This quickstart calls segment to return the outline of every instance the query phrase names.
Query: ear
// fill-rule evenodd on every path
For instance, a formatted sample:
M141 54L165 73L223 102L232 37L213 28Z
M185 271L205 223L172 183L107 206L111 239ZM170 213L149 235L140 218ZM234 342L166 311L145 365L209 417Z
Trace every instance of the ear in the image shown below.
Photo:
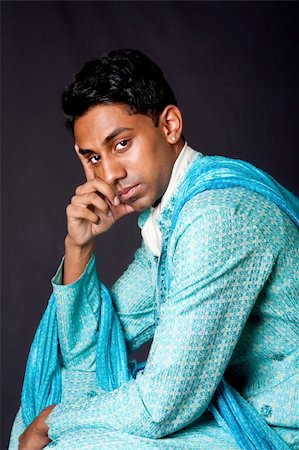
M181 136L182 132L183 123L182 122L182 115L178 107L174 105L167 105L163 111L160 115L159 120L159 127L164 134L167 140L171 145L177 143Z

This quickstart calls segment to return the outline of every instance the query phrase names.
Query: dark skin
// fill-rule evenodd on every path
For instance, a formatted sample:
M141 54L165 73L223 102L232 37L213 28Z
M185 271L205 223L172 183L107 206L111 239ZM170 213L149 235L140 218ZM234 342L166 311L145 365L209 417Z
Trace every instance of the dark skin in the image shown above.
M42 411L19 437L19 450L39 450L45 447L50 441L48 434L49 427L46 425L45 421L56 405L52 405L47 407Z
M111 105L97 105L76 120L74 129L75 149L85 171L86 182L77 188L67 208L67 235L65 241L65 252L63 284L70 284L77 280L83 273L93 251L96 237L110 229L117 220L134 211L143 211L156 203L164 193L168 185L173 165L184 144L181 137L182 127L182 117L178 107L169 104L160 115L158 128L149 117L139 114L129 115L124 105L113 104ZM34 420L21 435L19 439L19 450L41 450L50 442L46 420L56 405L51 405L44 409Z

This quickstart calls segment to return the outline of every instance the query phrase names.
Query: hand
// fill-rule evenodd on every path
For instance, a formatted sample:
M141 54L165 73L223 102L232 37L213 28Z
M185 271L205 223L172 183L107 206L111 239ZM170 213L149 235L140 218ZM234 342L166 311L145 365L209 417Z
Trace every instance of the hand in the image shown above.
M66 210L67 216L68 238L68 243L77 246L84 246L94 241L97 236L105 232L121 217L135 211L130 205L122 204L111 186L95 175L87 160L80 154L77 146L75 146L76 151L84 169L87 181L76 189L75 194L72 199Z
M50 441L48 435L48 431L49 427L46 425L45 421L56 405L51 405L44 409L33 421L27 428L19 437L19 443L18 450L40 450L47 446Z

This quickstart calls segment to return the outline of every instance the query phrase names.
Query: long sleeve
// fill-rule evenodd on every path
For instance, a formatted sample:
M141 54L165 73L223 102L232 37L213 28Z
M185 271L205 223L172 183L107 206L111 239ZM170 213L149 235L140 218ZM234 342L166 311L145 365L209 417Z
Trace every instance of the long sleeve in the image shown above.
M64 368L68 369L75 369L84 371L95 370L95 349L97 338L98 317L100 302L100 288L96 272L95 263L95 256L93 255L87 265L84 272L76 282L68 285L62 285L63 260L52 280L53 293L56 301L59 343Z
M154 333L156 325L156 262L143 242L141 246L136 252L134 261L112 287L110 291L114 308L119 318L124 334L127 346L129 352L135 351L152 337Z
M95 351L98 334L98 327L101 299L101 285L96 272L95 256L93 255L87 265L84 272L76 282L68 285L62 285L62 278L63 260L51 282L56 301L60 349L62 356L63 366L69 370L95 371ZM128 349L133 351L144 343L153 335L155 326L154 307L154 284L152 262L148 251L143 245L135 254L135 258L132 263L111 289L111 293L114 305L120 319Z
M179 224L168 256L171 281L170 290L160 309L160 317L145 370L134 379L113 391L96 395L92 398L74 403L66 402L57 405L48 419L50 439L55 439L70 429L99 427L110 428L149 438L160 438L181 429L198 418L205 410L227 366L252 308L271 271L275 257L259 226L259 214L252 218L245 212L222 204L209 207L203 201L198 205L196 198Z

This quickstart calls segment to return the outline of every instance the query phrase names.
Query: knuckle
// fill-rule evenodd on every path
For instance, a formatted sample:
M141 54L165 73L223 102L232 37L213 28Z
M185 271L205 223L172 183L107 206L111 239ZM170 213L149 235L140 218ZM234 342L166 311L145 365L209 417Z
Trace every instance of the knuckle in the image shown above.
M78 197L79 196L75 195L71 198L71 200L70 204L75 205L77 202Z
M70 203L68 206L67 204L66 210L66 214L69 215L70 214L72 209L72 205Z
M75 195L80 195L80 193L82 190L82 185L78 186L75 190Z
M105 204L103 210L106 214L110 209L107 203L105 201Z
M97 202L99 198L99 195L98 197L97 193L94 192L90 194L90 198L93 202Z
M102 205L102 201L103 202L101 194L100 194L96 192L92 192L94 193L90 194L90 198L93 203L98 205Z

